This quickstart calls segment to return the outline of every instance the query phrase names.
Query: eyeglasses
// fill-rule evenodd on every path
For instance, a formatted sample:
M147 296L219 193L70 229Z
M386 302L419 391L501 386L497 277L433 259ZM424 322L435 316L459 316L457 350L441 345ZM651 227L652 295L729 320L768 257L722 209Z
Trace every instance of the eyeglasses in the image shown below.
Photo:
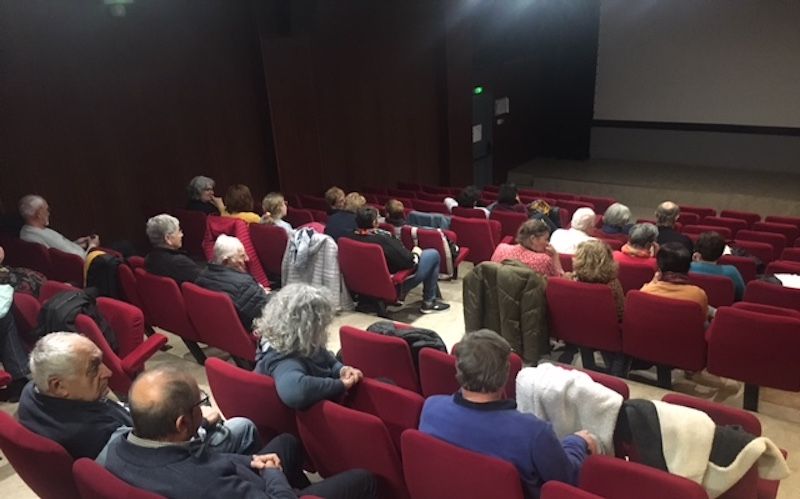
M198 402L193 405L192 408L200 406L210 406L210 398L208 394L203 390L200 390L201 398Z

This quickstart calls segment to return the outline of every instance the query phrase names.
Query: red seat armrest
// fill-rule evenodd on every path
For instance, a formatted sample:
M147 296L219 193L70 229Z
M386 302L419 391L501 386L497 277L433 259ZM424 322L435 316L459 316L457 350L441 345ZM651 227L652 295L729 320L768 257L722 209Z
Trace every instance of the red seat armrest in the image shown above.
M398 285L405 281L409 276L413 275L416 271L416 269L406 269L397 272L391 276L393 284Z
M122 361L122 366L126 373L132 376L136 375L143 367L145 362L169 340L163 335L156 333L149 337L141 344L126 356Z

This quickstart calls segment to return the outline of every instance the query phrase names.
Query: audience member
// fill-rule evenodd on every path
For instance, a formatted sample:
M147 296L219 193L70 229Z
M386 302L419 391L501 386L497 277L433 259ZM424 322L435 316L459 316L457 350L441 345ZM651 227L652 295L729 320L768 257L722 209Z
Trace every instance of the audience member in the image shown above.
M218 453L206 454L202 446L194 445L194 437L203 420L200 406L208 402L208 397L201 392L191 375L174 367L160 367L143 373L132 385L129 397L134 428L110 443L105 464L110 471L126 482L140 488L174 499L203 497L212 498L242 497L253 498L298 498L293 488L302 489L299 493L330 498L372 498L376 495L374 479L368 472L361 470L348 471L312 485L302 471L303 455L301 443L291 434L280 434L254 456Z
M640 223L632 226L628 235L628 241L618 252L614 252L614 259L619 262L644 263L651 265L655 270L656 262L655 256L659 247L656 241L660 230L655 225L648 223Z
M442 311L448 309L449 305L439 300L438 278L440 265L440 254L434 249L427 249L423 250L416 246L411 252L397 239L387 232L378 229L378 214L375 208L368 206L359 209L355 216L358 229L354 233L346 236L358 241L376 244L382 248L389 272L393 273L408 269L415 269L415 273L402 283L402 294L406 293L423 282L423 302L419 312L424 314Z
M0 245L0 285L8 285L12 287L15 292L26 292L38 298L42 284L48 279L41 273L27 268L17 267L10 267L3 264L5 257L4 249Z
M396 199L391 199L385 203L386 216L385 221L397 229L394 235L399 236L399 229L406 224L405 212L403 203Z
M491 204L488 208L490 212L496 211L513 211L523 213L527 213L527 209L525 205L520 202L516 185L512 183L505 183L500 186L497 196L497 201Z
M630 221L632 217L630 209L626 206L620 203L613 203L605 211L603 217L603 224L597 236L608 237L625 241L627 240L627 236L631 227Z
M611 249L605 242L598 240L591 240L580 244L573 258L573 271L569 274L570 278L581 282L606 284L611 288L615 303L618 320L622 321L624 306L624 292L618 277L618 266L613 257Z
M222 198L216 196L214 191L215 183L213 179L205 176L197 176L192 178L187 187L188 201L186 207L187 210L199 211L209 215L220 215L226 212Z
M730 278L734 285L736 300L741 300L743 296L745 285L743 278L737 268L732 265L719 265L717 262L724 252L726 244L724 238L716 232L705 232L700 235L694 246L695 251L692 257L691 270L693 272L712 275L723 276Z
M675 226L680 214L680 209L678 205L670 201L665 201L658 206L655 213L658 230L657 244L662 245L669 242L677 242L685 246L691 255L693 251L693 243L691 239L676 230Z
M443 202L451 212L454 207L475 208L483 210L488 218L490 212L487 208L479 206L481 198L481 192L475 185L469 185L460 191L456 198L446 197Z
M277 292L264 309L260 318L255 321L255 334L260 337L259 350L254 371L274 378L279 397L288 407L303 410L322 400L336 400L364 377L360 370L341 364L326 347L328 338L327 329L333 318L332 305L321 290L306 284L296 283L287 285Z
M366 199L360 194L356 192L350 192L344 199L343 204L341 209L334 209L333 213L328 218L325 229L325 234L330 236L337 241L341 236L353 233L357 228L355 220L355 212L360 208L366 204Z
M537 199L527 205L527 213L529 219L540 220L546 223L551 233L560 228L560 222L558 212L558 208L551 207L550 204L543 200Z
M690 284L688 276L691 263L691 254L685 246L676 242L670 242L661 246L656 256L658 269L652 281L642 287L641 291L669 298L696 302L701 306L704 318L709 316L708 298L704 290L694 285Z
M57 332L46 335L37 342L30 356L30 369L33 381L25 386L19 403L18 416L19 422L32 431L59 443L76 459L82 457L96 459L108 442L129 428L133 422L128 411L123 405L108 398L108 383L112 372L102 363L102 352L88 338L75 333ZM260 444L256 429L252 422L244 418L232 418L224 423L224 431L214 432L207 437L209 447L216 452L252 453L259 448ZM204 416L208 425L216 425L221 420L218 412L205 407Z
M247 271L246 264L248 257L240 240L222 233L215 241L213 259L194 281L197 285L210 290L225 293L231 298L240 320L245 329L251 331L254 319L259 317L269 298L268 292Z
M580 468L587 455L597 451L597 444L594 437L584 430L559 441L551 425L533 415L517 412L514 399L504 399L504 390L509 373L509 357L511 349L507 341L490 330L483 329L465 335L455 348L457 377L461 390L453 395L435 395L427 398L420 418L420 430L431 435L463 448L509 461L518 469L527 499L538 497L541 486L547 481L556 480L577 485Z
M183 234L177 218L167 214L161 214L150 218L146 225L146 233L153 248L145 258L145 269L150 273L161 276L172 278L180 285L184 282L194 282L202 269L185 252L181 250Z
M491 257L491 261L498 262L509 259L520 261L535 271L549 277L561 276L564 272L561 265L559 255L549 243L550 230L547 224L541 220L528 220L519 227L516 237L516 244L512 245L504 243L499 244Z
M11 375L12 379L11 383L0 390L0 401L11 402L18 401L22 390L28 381L30 374L27 351L19 336L12 310L14 290L10 285L2 284L0 288L0 362L5 370Z
M333 214L338 210L342 210L344 207L345 196L345 192L340 188L336 186L331 187L325 192L324 197L329 206L329 214Z
M253 211L254 207L254 201L250 190L246 185L236 184L229 187L225 195L224 204L227 212L222 215L238 218L248 223L259 223L262 217Z
M88 253L100 244L99 236L95 234L81 237L74 241L71 241L58 232L50 228L50 209L48 203L43 197L31 194L19 199L19 212L25 224L20 231L19 237L25 241L40 244L48 248L53 248L79 256L85 260Z
M262 207L264 214L261 219L261 223L279 226L284 229L290 238L293 234L293 227L282 218L286 216L287 210L287 204L282 194L271 192L264 197L262 201Z
M550 243L558 253L569 254L574 254L579 244L585 241L595 239L587 233L594 226L595 220L595 213L591 208L585 207L577 209L574 213L571 220L571 227L568 229L558 229L551 236Z

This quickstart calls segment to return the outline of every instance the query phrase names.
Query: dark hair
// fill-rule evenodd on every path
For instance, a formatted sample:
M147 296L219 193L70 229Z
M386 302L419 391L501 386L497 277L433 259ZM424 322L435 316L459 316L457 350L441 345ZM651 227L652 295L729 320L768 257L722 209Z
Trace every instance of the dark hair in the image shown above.
M684 274L688 274L691 264L691 255L688 249L683 244L675 242L670 242L661 246L656 256L658 269L662 272L670 272Z
M374 223L378 216L378 212L374 207L370 206L365 206L360 208L356 211L355 218L356 224L359 229L370 229L374 227Z
M504 387L507 381L510 365L509 357L511 352L511 348L508 342L498 334L488 329L483 329L465 334L455 349L456 363L456 379L465 390L482 393L493 393Z
M170 366L164 366L149 371L144 375L151 376L154 372L165 373L166 380L163 384L159 398L145 405L140 406L135 396L130 398L130 411L133 422L135 436L151 440L160 440L176 433L177 429L175 423L179 416L190 413L198 402L198 391L192 378L184 372Z
M550 228L545 221L538 219L530 219L520 225L516 235L516 242L521 245L527 247L525 243L532 237L539 237L550 233Z
M479 189L475 185L471 185L464 188L458 195L456 200L460 207L472 208L476 206L480 199L481 193Z
M246 185L240 184L234 184L229 187L224 198L224 203L227 211L231 213L248 212L253 211L253 206L254 204L250 189Z
M500 186L498 191L497 198L497 202L503 204L515 205L518 204L517 195L518 197L518 191L516 185L512 183L505 183Z
M712 231L702 233L694 245L695 251L699 253L701 257L704 261L717 261L723 254L725 246L725 241L719 233Z

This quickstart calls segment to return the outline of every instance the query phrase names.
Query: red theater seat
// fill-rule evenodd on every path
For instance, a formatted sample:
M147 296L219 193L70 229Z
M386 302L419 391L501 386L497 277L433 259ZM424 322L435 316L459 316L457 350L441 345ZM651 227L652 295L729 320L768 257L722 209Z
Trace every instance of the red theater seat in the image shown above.
M709 499L706 491L698 484L688 479L640 464L613 457L596 455L589 457L583 464L580 475L580 488L610 499Z
M401 338L388 336L362 330L349 326L341 326L340 331L340 337L343 362L362 370L365 376L373 378L386 378L392 381L400 387L419 393L420 387L417 373L412 358L412 354L407 342Z
M49 248L48 251L51 263L51 275L47 277L54 280L65 282L77 287L82 288L84 284L84 259L77 255L61 251L54 248Z
M541 491L540 499L605 499L602 497L567 484L562 482L552 480L547 482L542 486Z
M93 460L86 458L80 458L73 465L73 474L81 499L167 499L162 496L132 486L118 478Z
M800 289L789 288L767 282L755 280L748 283L743 300L747 302L752 302L782 307L794 310L800 311Z
M288 242L288 234L283 228L275 225L259 224L251 224L249 228L252 242L262 266L268 275L277 279L279 284L282 271L282 266L283 258Z
M731 210L724 210L720 212L720 217L733 218L740 219L745 221L749 225L750 225L761 220L761 216L757 213Z
M737 232L740 230L747 229L749 224L744 220L738 218L716 217L707 216L701 220L701 224L705 225L727 227L731 232L731 237L735 237ZM725 238L729 239L730 237Z
M175 209L173 212L174 216L178 219L184 235L183 240L183 248L194 258L202 259L205 257L203 249L203 241L206 229L206 222L208 215L199 211L180 209Z
M781 234L786 237L786 241L794 241L800 234L800 229L796 225L771 222L757 222L751 225L751 230L762 232L767 232Z
M689 279L691 283L702 288L706 293L709 305L716 307L732 305L735 298L735 290L733 282L730 278L723 276L719 276L693 272L689 272Z
M769 260L777 259L787 244L787 240L785 235L772 232L749 230L740 230L737 234L737 242L742 241L752 241L766 243L771 245L773 249L772 257Z
M745 283L755 279L757 275L757 266L755 261L753 258L740 256L728 255L724 255L718 260L718 264L723 265L732 265L738 269Z
M528 220L527 214L510 211L501 211L495 210L490 215L489 219L498 221L501 226L501 237L510 236L514 239L520 226Z

